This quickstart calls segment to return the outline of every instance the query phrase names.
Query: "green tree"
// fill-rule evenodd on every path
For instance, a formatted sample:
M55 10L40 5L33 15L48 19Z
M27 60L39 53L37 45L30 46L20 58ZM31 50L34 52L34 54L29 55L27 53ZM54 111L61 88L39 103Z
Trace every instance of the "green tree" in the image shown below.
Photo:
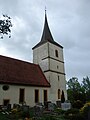
M79 100L83 102L85 102L85 98L84 89L78 81L78 78L76 77L71 77L73 78L69 79L68 83L67 81L68 89L67 90L68 98L71 102L72 103L75 101Z
M9 35L9 39L11 37L10 32L11 34L11 26L12 28L11 18L7 15L3 15L2 19L0 19L0 37L1 35L0 39L1 37L3 40L3 35Z
M82 86L83 90L84 89L86 96L86 101L90 101L90 80L88 76L84 78L83 77Z

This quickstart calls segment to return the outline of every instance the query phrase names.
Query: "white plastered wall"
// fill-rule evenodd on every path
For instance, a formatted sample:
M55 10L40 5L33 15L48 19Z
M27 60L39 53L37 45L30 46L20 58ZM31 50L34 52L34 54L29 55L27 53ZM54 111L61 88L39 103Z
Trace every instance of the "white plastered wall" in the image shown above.
M0 87L0 105L4 104L3 103L3 100L8 99L10 100L10 104L13 104L11 105L15 104L19 104L19 92L20 88L24 88L25 90L25 94L24 99L27 105L32 106L36 105L35 104L35 90L39 90L39 102L42 103L44 102L44 98L43 95L44 97L43 91L46 90L47 90L48 95L47 96L49 99L49 95L48 97L49 93L48 89L50 88L44 87L38 87L26 86L22 86L16 85L18 86L14 85L9 85L9 89L6 91L5 92L2 88L4 84L1 84Z
M39 64L47 79L50 83L51 85L49 99L50 101L54 102L58 100L57 93L58 89L62 90L61 91L63 90L65 95L65 99L67 99L66 84L65 74L64 65L63 50L63 48L57 46L51 43L48 42L44 44L33 50L33 61L35 64ZM58 57L56 57L55 52L56 49L58 52ZM58 75L60 79L58 82ZM52 71L49 71L50 70ZM45 72L46 71L48 72Z

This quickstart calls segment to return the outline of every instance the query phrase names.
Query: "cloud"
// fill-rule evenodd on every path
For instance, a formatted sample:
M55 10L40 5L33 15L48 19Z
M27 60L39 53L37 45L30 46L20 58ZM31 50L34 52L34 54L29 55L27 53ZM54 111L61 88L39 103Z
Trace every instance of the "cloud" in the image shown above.
M51 0L46 1L38 0L17 0L13 1L11 0L7 1L5 0L1 0L0 3L0 15L3 13L8 14L12 19L13 24L11 36L11 40L5 36L3 40L0 40L0 54L1 54L19 59L27 60L28 61L32 61L32 47L34 46L40 41L43 28L44 24L44 13L45 5L47 8L47 14L49 26L55 41L56 41L62 45L63 45L64 49L64 54L66 77L68 79L71 77L75 76L80 78L80 79L84 77L86 75L90 76L90 62L89 64L90 58L90 46L89 48L90 42L90 32L89 34L90 28L90 12L89 14L90 8L90 0L62 0L55 0L57 1Z

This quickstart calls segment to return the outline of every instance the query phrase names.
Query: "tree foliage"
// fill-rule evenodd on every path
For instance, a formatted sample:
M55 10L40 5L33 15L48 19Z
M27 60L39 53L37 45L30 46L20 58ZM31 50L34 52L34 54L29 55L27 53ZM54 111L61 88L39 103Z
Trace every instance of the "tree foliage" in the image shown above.
M69 80L67 83L68 87L67 91L68 95L68 99L72 102L70 103L73 103L78 100L82 101L84 104L86 101L90 101L90 82L89 77L83 78L83 80L81 84L78 82L78 78L74 77L73 77L70 79Z
M81 93L80 90L81 92L81 87L79 81L78 83L78 78L74 77L73 77L67 82L68 88L67 92L68 94L68 99L73 103L75 101L81 99L79 97Z
M85 90L85 92L86 92L90 91L90 81L88 76L84 78L83 77L82 85Z
M69 89L75 90L79 90L80 88L80 83L78 82L78 78L76 77L72 77L67 83Z
M12 28L11 18L7 15L3 15L2 19L0 19L0 37L1 35L0 39L1 37L3 40L3 35L8 35L10 39L11 35L10 36L11 31L11 26Z
M82 86L83 90L84 89L86 96L86 101L90 101L90 80L88 76L84 78L83 77Z

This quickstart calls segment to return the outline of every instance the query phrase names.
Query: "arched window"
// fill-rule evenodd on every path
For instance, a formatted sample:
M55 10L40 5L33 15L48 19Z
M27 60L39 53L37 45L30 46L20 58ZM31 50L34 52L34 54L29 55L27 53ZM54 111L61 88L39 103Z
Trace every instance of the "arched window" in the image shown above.
M55 56L58 57L58 52L59 51L55 50Z
M60 89L58 89L58 99L60 99L61 98Z
M61 101L63 104L65 102L65 98L64 91L62 89Z
M57 64L57 69L59 69L59 66Z
M58 74L58 76L58 82L60 79Z

